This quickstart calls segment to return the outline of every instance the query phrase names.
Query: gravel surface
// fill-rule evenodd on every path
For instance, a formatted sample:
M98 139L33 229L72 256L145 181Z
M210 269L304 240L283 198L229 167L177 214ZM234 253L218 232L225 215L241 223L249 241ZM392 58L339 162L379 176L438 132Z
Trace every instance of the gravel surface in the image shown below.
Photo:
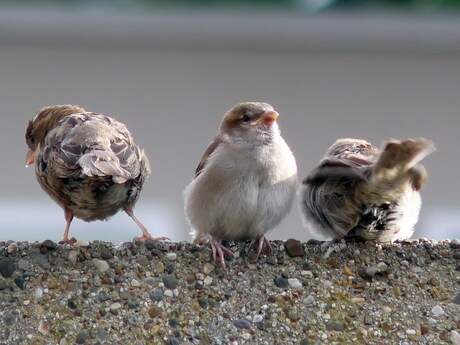
M41 243L13 242L0 242L0 338L0 344L162 344L170 345L213 344L303 345L310 344L460 344L460 244L458 240L437 242L431 241L407 241L403 243L384 245L349 243L330 244L316 241L305 243L291 240L272 242L273 253L256 260L248 243L230 244L235 257L227 261L227 272L215 266L208 246L185 243L125 243L118 245L102 242L78 242L74 245L60 245L48 240Z

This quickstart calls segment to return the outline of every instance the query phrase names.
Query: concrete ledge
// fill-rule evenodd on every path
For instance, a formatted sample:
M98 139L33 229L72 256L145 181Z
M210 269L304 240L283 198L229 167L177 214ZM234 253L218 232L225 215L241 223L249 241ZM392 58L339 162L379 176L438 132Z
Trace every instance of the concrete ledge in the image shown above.
M459 344L460 322L460 246L458 242L423 243L411 242L390 245L352 244L338 246L325 258L326 245L289 240L272 242L275 252L255 262L247 242L231 246L236 256L227 262L227 273L215 267L211 260L209 247L185 243L125 243L118 246L105 242L79 243L75 246L57 245L51 241L40 243L24 243L0 242L3 251L0 257L0 344L303 344Z

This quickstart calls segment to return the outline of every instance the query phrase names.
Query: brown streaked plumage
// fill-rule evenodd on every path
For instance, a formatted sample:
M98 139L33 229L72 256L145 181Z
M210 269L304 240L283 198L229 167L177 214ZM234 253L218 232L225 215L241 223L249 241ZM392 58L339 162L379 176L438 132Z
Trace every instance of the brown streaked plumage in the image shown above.
M382 150L363 140L349 138L336 140L319 164L303 181L299 190L300 198L300 209L306 226L315 232L338 239L351 238L362 240L376 240L384 242L409 238L413 233L420 209L421 201L419 190L426 184L427 176L425 169L419 162L434 150L433 142L422 138L401 140L391 140L385 144Z
M104 220L121 210L125 211L141 229L143 235L135 240L159 240L167 238L153 238L148 231L134 215L133 209L144 183L150 172L148 160L143 151L135 143L125 125L107 116L87 111L79 106L71 105L58 105L42 108L29 123L26 132L26 142L29 148L25 165L35 164L35 172L39 184L50 197L63 208L66 221L66 226L61 242L72 243L76 240L68 236L71 222L74 216L85 221Z

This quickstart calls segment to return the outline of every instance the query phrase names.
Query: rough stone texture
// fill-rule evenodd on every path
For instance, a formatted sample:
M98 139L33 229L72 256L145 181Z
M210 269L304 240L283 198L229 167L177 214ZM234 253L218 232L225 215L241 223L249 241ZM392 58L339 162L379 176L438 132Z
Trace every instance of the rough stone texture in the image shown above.
M289 256L282 241L272 241L273 253L254 262L255 256L248 243L229 244L236 257L227 261L227 272L223 271L211 261L211 252L208 246L185 243L126 243L118 246L108 243L97 242L76 246L19 242L14 246L9 242L0 242L0 272L0 344L214 344L304 345L309 344L458 344L460 329L460 249L455 241L427 242L410 241L399 244L383 245L356 243L334 245L333 251L322 242L301 243L305 255L293 257ZM109 266L102 271L93 263L103 259ZM173 262L171 253L178 255Z

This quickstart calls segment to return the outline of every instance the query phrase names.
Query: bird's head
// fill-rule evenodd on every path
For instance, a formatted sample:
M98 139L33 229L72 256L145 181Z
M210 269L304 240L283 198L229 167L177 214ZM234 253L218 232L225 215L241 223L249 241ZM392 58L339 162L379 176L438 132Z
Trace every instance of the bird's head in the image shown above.
M53 129L60 120L64 117L71 114L85 112L85 109L75 105L57 105L45 107L39 110L33 119L29 123L25 135L26 143L29 149L26 159L26 167L34 163L36 154L39 148L43 143L48 132Z
M219 131L222 135L226 135L237 141L254 142L269 142L275 134L280 134L276 120L279 115L272 106L266 103L256 102L245 102L238 104L232 108L225 114L221 123Z

